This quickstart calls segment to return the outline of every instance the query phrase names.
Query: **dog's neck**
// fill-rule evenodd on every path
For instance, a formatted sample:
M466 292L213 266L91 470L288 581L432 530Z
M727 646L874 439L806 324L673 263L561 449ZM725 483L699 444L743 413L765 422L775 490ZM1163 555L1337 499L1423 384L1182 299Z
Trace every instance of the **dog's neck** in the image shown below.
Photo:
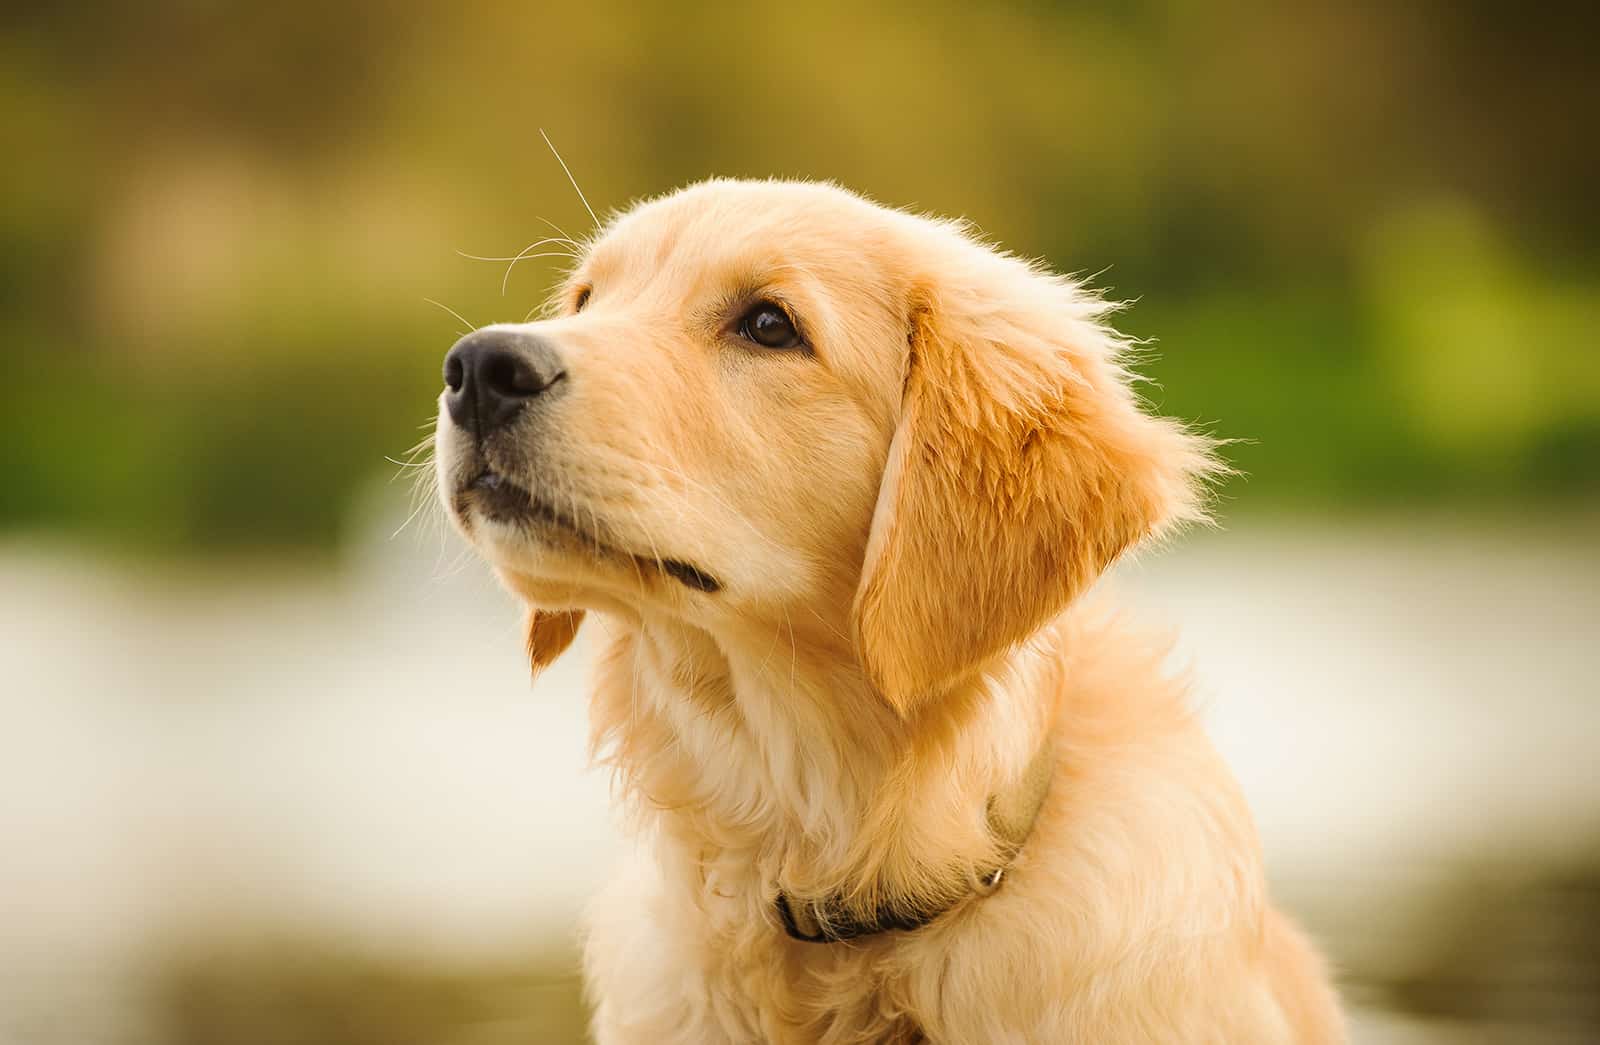
M662 619L624 624L602 668L593 712L597 753L616 769L640 816L714 888L752 903L765 902L775 887L798 896L840 895L867 911L880 904L938 899L966 886L965 874L996 861L996 844L985 818L989 798L1022 776L1049 726L1052 659L1030 643L905 721L873 691L834 628L807 632L785 625L776 635L728 637Z

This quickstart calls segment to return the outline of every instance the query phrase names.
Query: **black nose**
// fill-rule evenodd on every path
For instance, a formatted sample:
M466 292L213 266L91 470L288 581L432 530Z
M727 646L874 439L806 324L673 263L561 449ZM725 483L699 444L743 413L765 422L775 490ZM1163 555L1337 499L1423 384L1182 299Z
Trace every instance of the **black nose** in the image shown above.
M481 438L511 422L532 400L545 395L566 376L560 355L548 342L534 334L491 328L466 335L447 353L444 364L447 410L454 423Z

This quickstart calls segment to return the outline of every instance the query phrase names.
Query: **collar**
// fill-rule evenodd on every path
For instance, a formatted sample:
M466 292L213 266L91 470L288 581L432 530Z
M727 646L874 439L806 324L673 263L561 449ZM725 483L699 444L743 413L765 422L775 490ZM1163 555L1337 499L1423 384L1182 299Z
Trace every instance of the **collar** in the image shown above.
M911 931L921 928L973 895L986 896L999 887L1006 871L1030 835L1049 790L1055 764L1048 740L1035 754L1017 783L989 797L987 805L988 828L999 844L1001 859L997 865L980 870L973 890L947 903L925 907L883 906L864 918L852 915L842 897L836 894L809 901L793 901L781 890L773 903L785 932L793 939L815 943L839 942L889 931Z

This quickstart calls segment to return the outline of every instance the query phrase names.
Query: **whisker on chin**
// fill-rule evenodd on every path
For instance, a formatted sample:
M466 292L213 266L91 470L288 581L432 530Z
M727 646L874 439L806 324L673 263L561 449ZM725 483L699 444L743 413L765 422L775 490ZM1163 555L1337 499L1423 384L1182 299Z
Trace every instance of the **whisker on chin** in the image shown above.
M412 506L410 512L404 521L391 533L389 540L394 540L402 533L421 515L429 510L430 506L436 509L440 506L432 495L437 473L435 461L431 458L409 466L418 470L413 475L412 491L410 495ZM433 516L442 526L442 519L437 511Z

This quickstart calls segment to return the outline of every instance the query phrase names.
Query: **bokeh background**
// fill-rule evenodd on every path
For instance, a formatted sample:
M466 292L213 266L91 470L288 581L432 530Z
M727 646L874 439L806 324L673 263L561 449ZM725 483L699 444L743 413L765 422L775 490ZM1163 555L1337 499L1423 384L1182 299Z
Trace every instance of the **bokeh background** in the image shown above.
M601 777L583 769L583 684L593 635L531 691L517 655L516 610L426 509L411 520L409 452L431 414L443 351L468 324L520 318L543 299L562 258L497 263L558 228L581 236L590 218L539 133L547 130L600 213L708 174L832 178L890 203L969 217L991 238L1135 301L1122 326L1150 344L1153 403L1236 441L1221 529L1124 569L1110 582L1181 633L1213 730L1256 805L1277 895L1312 927L1340 967L1360 1042L1577 1042L1600 1041L1600 207L1593 4L1238 2L575 5L158 1L6 5L0 15L0 361L0 1042L482 1044L580 1041L574 914L617 845Z

